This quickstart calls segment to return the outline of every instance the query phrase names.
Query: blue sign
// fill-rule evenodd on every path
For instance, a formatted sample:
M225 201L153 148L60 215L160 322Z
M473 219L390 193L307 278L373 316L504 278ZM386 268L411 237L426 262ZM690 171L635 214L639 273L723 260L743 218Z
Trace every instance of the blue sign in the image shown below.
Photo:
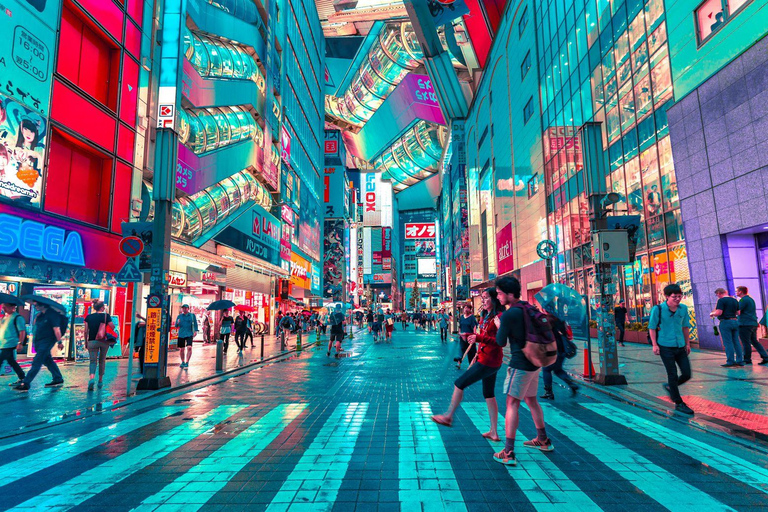
M116 276L116 280L120 282L141 282L143 278L142 274L133 259L129 258L121 269Z
M74 231L68 231L60 227L47 225L32 220L28 220L8 214L0 214L0 254L7 255L19 254L24 257L39 260L43 260L77 266L85 266L83 244L80 234Z
M280 242L282 235L281 224L276 218L259 205L253 205L251 210L242 215L215 237L217 242L250 255L277 266L280 266Z

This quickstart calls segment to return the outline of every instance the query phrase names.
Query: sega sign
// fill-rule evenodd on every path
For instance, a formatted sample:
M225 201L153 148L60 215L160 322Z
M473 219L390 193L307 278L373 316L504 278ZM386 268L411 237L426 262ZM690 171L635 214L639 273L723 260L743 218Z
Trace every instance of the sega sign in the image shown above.
M436 235L436 228L434 223L405 223L405 239L434 239Z
M85 261L82 238L78 232L66 230L57 226L53 226L7 214L0 214L0 254L9 255L17 253L24 257L37 260L43 260L77 266L85 266Z

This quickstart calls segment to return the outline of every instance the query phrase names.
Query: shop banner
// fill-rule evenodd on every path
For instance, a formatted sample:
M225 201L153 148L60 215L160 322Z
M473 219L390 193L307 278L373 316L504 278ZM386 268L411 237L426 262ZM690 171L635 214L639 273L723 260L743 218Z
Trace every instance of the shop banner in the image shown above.
M405 223L405 239L434 239L436 235L436 231L435 223Z
M345 166L341 165L335 166L326 166L324 169L324 180L323 209L325 218L335 218L344 217L347 209L349 190L346 184Z
M188 280L191 282L196 282L219 286L224 286L226 283L226 273L223 268L222 271L218 271L207 269L206 270L188 267L187 272Z
M258 205L253 205L250 210L239 217L219 234L214 238L217 242L240 251L274 265L280 266L281 242L282 235L280 222L262 207Z
M309 290L312 284L311 279L311 263L296 253L291 253L290 275L291 273L290 283L294 286Z
M509 223L497 232L497 268L498 275L502 275L513 270L514 270L512 232L512 224Z
M344 246L344 238L345 222L342 220L325 220L324 227L323 294L323 298L329 298L335 301L343 301L343 287L346 271L345 266L346 260L346 252Z
M48 133L46 119L33 110L10 98L0 94L0 197L16 203L40 207L40 196L43 178L43 171Z
M381 253L382 257L392 257L391 244L391 227L384 226L386 227L382 227L382 246Z

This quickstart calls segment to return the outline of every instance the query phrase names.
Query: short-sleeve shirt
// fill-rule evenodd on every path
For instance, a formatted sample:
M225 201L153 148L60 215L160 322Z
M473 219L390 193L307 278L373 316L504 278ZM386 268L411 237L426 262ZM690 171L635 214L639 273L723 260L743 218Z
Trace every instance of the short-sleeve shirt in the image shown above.
M733 297L728 296L717 299L716 309L722 310L722 314L718 316L718 320L724 320L735 319L737 316L737 312L739 309L739 303Z
M26 327L24 318L16 312L10 315L6 314L0 321L0 349L4 349L13 348L17 346L19 342L19 334L24 331L26 331Z
M624 307L619 306L614 309L615 323L620 325L626 323L627 309Z
M753 298L749 295L745 295L740 300L738 304L738 308L740 312L738 319L739 321L739 325L750 326L758 326L756 307L756 304Z
M651 313L649 321L649 330L659 329L657 339L658 346L681 348L685 346L685 338L682 329L691 327L689 310L687 306L683 304L678 305L677 309L673 314L669 309L668 304L665 302L657 306L653 307Z
M469 317L462 316L459 321L460 333L473 333L475 328L478 324L476 319L474 315L470 315Z
M95 340L98 333L99 328L101 324L111 322L111 318L109 314L104 312L100 312L98 313L91 313L85 317L84 321L88 327L88 340L91 341Z
M176 323L176 327L178 327L178 337L183 338L193 337L198 330L198 326L196 316L192 313L182 313L177 316Z
M526 335L525 322L522 309L518 307L511 307L501 315L500 326L496 336L496 344L502 347L509 344L510 348L510 357L509 366L512 368L527 371L535 371L539 369L524 356L523 349L526 343Z
M35 346L52 344L56 343L56 337L53 329L61 326L61 315L51 308L50 308L44 313L38 313L35 319L34 330L34 341Z

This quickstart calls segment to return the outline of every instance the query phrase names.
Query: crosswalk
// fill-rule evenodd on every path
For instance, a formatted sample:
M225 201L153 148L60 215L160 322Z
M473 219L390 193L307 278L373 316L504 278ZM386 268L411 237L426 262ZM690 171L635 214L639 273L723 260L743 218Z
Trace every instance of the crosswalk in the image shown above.
M91 431L61 443L52 435L0 445L0 491L5 497L1 508L16 511L44 510L62 512L92 503L130 487L132 503L114 503L116 510L194 512L211 503L225 503L224 494L242 486L250 464L264 456L276 471L259 479L268 482L252 509L273 512L338 510L346 483L361 480L353 468L353 459L367 452L371 442L360 436L366 426L371 427L377 416L368 402L351 402L313 408L309 403L295 402L271 406L242 404L189 408L185 406L160 407ZM758 504L768 508L768 471L763 465L610 404L588 403L565 410L543 403L547 428L557 450L553 455L522 448L522 441L531 436L530 426L517 430L517 467L503 467L489 459L504 443L487 441L484 451L470 455L448 448L447 436L455 434L431 422L432 408L428 402L401 402L390 412L397 415L395 445L390 452L396 460L397 488L389 496L402 511L468 511L477 495L479 480L494 479L505 493L538 512L579 510L588 512L613 509L591 481L577 478L568 456L580 450L590 455L591 465L623 482L637 501L675 512L744 510L712 482L736 483L751 491ZM486 402L464 402L453 423L475 439L489 427ZM666 462L671 458L692 471L705 470L707 481L674 472ZM143 495L139 475L158 474L158 484L147 486ZM163 473L176 460L184 460L184 469ZM499 435L504 439L504 418L499 416ZM646 449L638 449L638 439L647 439ZM34 483L28 495L23 492L26 483ZM47 485L45 475L56 475ZM123 447L117 438L129 439Z

